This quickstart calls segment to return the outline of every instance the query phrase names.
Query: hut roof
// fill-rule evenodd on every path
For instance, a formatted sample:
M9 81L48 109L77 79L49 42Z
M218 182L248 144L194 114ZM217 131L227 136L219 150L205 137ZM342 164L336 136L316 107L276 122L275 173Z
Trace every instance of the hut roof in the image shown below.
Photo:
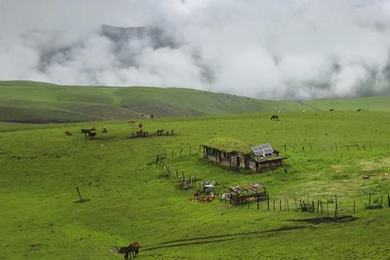
M216 148L216 149L227 152L237 152L250 153L250 144L245 143L239 140L223 137L217 137L210 140L205 144L203 145L210 147Z

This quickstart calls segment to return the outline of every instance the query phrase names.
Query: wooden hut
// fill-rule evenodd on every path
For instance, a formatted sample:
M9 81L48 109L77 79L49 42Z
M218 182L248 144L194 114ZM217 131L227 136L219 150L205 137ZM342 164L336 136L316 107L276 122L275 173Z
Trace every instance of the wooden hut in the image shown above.
M239 186L231 187L229 191L230 199L230 203L236 205L249 202L252 201L259 201L266 200L267 198L267 193L264 186L260 184L254 183L253 183L243 187Z
M282 166L282 162L285 158L280 156L271 149L272 153L268 152L266 153L258 146L253 146L231 138L215 138L206 144L202 145L203 149L203 156L210 161L225 167L233 169L248 169L257 172L261 172L277 168Z

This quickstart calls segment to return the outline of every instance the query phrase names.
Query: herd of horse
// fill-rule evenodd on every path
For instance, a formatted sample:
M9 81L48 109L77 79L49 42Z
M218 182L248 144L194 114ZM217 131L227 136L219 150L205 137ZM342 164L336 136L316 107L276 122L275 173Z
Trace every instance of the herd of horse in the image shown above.
M97 128L93 127L89 129L85 128L81 129L80 133L81 132L86 137L90 138L91 140L96 138L97 132L96 134L96 129ZM73 135L71 131L67 130L65 132L66 137L67 136L71 136ZM106 133L109 131L105 128L103 128L102 131L102 133Z

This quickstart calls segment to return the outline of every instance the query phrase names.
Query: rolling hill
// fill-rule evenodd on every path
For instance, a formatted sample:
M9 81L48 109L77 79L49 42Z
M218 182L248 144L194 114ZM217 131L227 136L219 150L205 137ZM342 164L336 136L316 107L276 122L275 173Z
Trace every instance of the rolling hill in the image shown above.
M0 121L7 122L40 123L50 123L134 119L153 114L156 117L167 117L205 115L219 115L224 114L280 111L284 112L305 110L310 111L325 111L331 108L338 110L355 110L359 108L372 110L385 111L390 110L390 97L375 97L345 100L329 99L306 101L272 101L211 92L180 88L128 87L67 86L27 81L0 81Z

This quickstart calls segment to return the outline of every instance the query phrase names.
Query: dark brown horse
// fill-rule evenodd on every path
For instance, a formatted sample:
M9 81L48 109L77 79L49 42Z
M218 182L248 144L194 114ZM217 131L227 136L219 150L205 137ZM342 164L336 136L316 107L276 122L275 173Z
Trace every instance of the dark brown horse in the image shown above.
M279 118L277 115L272 115L271 118L272 122L273 120L277 120L278 122Z
M65 133L66 136L72 136L72 133L70 131L66 130Z
M114 251L114 252L122 254L124 254L124 259L127 260L128 260L130 256L130 258L136 258L136 256L139 252L139 250L141 246L138 242L135 242L130 244L126 247L115 248Z
M159 129L161 130L157 130L157 135L160 136L164 134L164 129Z
M96 132L94 131L88 131L88 137L92 140L93 138L94 140L96 136Z
M81 133L84 134L85 137L88 136L88 131L89 133L90 129L87 129L83 128L82 130L81 128Z

